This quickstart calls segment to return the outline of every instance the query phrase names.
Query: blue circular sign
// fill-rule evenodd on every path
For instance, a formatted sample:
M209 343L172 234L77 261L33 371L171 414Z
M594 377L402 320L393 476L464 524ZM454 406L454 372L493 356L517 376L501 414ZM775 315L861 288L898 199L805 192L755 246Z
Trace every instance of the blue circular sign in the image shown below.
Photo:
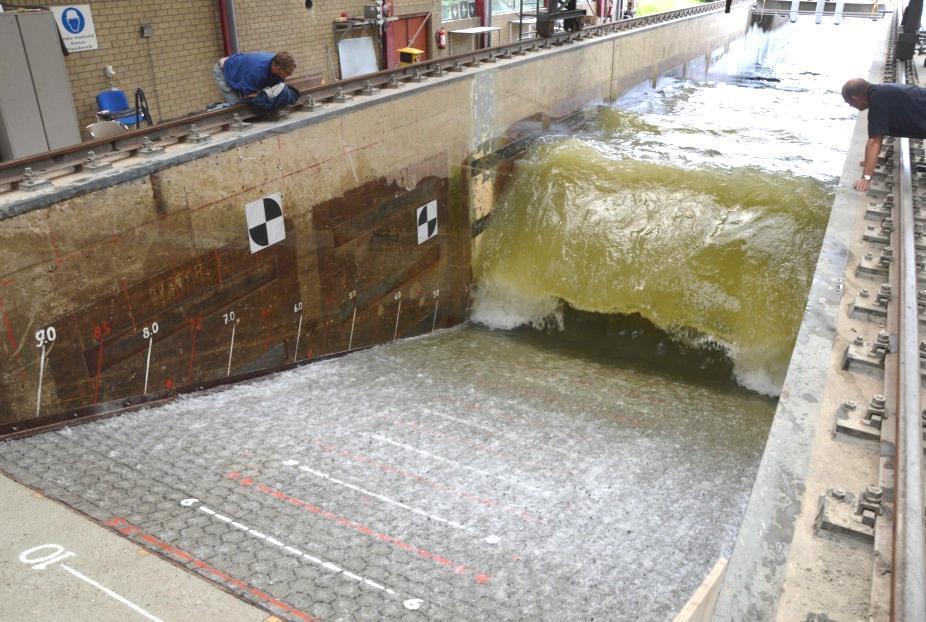
M61 22L66 31L72 34L78 34L83 31L86 23L85 17L80 10L75 7L68 7L63 12L61 16Z

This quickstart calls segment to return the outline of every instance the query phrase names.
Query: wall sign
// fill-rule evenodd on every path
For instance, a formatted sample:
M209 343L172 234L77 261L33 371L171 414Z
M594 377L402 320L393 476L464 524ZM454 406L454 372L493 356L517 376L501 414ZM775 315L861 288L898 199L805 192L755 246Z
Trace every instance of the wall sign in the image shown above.
M245 208L251 254L255 253L269 246L285 240L285 230L282 206L282 193L276 193L246 204Z
M98 43L89 3L81 5L74 5L54 6L50 8L56 20L57 26L68 52L78 52L98 49Z
M419 245L436 235L438 231L438 222L437 201L433 200L424 206L417 208L417 237Z

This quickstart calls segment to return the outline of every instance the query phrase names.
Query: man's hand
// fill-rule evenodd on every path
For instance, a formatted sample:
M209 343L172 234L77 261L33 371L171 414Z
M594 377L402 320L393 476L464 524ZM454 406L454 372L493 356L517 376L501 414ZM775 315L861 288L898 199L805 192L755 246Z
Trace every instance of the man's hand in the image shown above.
M856 181L854 185L855 190L862 192L866 192L869 190L871 183L870 179L865 179L866 176L870 178L874 173L876 162L882 146L883 136L870 137L866 143L865 150L865 159L862 163L863 169L863 177Z

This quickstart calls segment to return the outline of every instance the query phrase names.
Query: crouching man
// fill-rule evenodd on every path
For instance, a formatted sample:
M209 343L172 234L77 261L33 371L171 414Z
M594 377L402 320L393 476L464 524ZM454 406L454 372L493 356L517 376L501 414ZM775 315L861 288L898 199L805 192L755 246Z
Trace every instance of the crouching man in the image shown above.
M285 85L284 80L290 76L295 69L297 63L288 52L259 52L239 53L220 59L213 68L213 77L227 104L232 105L244 103L266 110L270 110L286 105L294 103L298 95L294 89Z

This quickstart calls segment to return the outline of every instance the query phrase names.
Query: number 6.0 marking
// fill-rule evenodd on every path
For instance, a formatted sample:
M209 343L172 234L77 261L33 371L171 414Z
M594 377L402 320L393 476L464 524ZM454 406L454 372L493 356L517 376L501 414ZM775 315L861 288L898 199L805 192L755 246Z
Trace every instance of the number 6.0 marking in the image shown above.
M41 348L55 341L57 337L55 326L49 326L45 328L37 330L35 334L36 344L36 348Z
M142 330L142 335L144 339L149 339L159 332L159 326L156 321L149 326L144 327Z

